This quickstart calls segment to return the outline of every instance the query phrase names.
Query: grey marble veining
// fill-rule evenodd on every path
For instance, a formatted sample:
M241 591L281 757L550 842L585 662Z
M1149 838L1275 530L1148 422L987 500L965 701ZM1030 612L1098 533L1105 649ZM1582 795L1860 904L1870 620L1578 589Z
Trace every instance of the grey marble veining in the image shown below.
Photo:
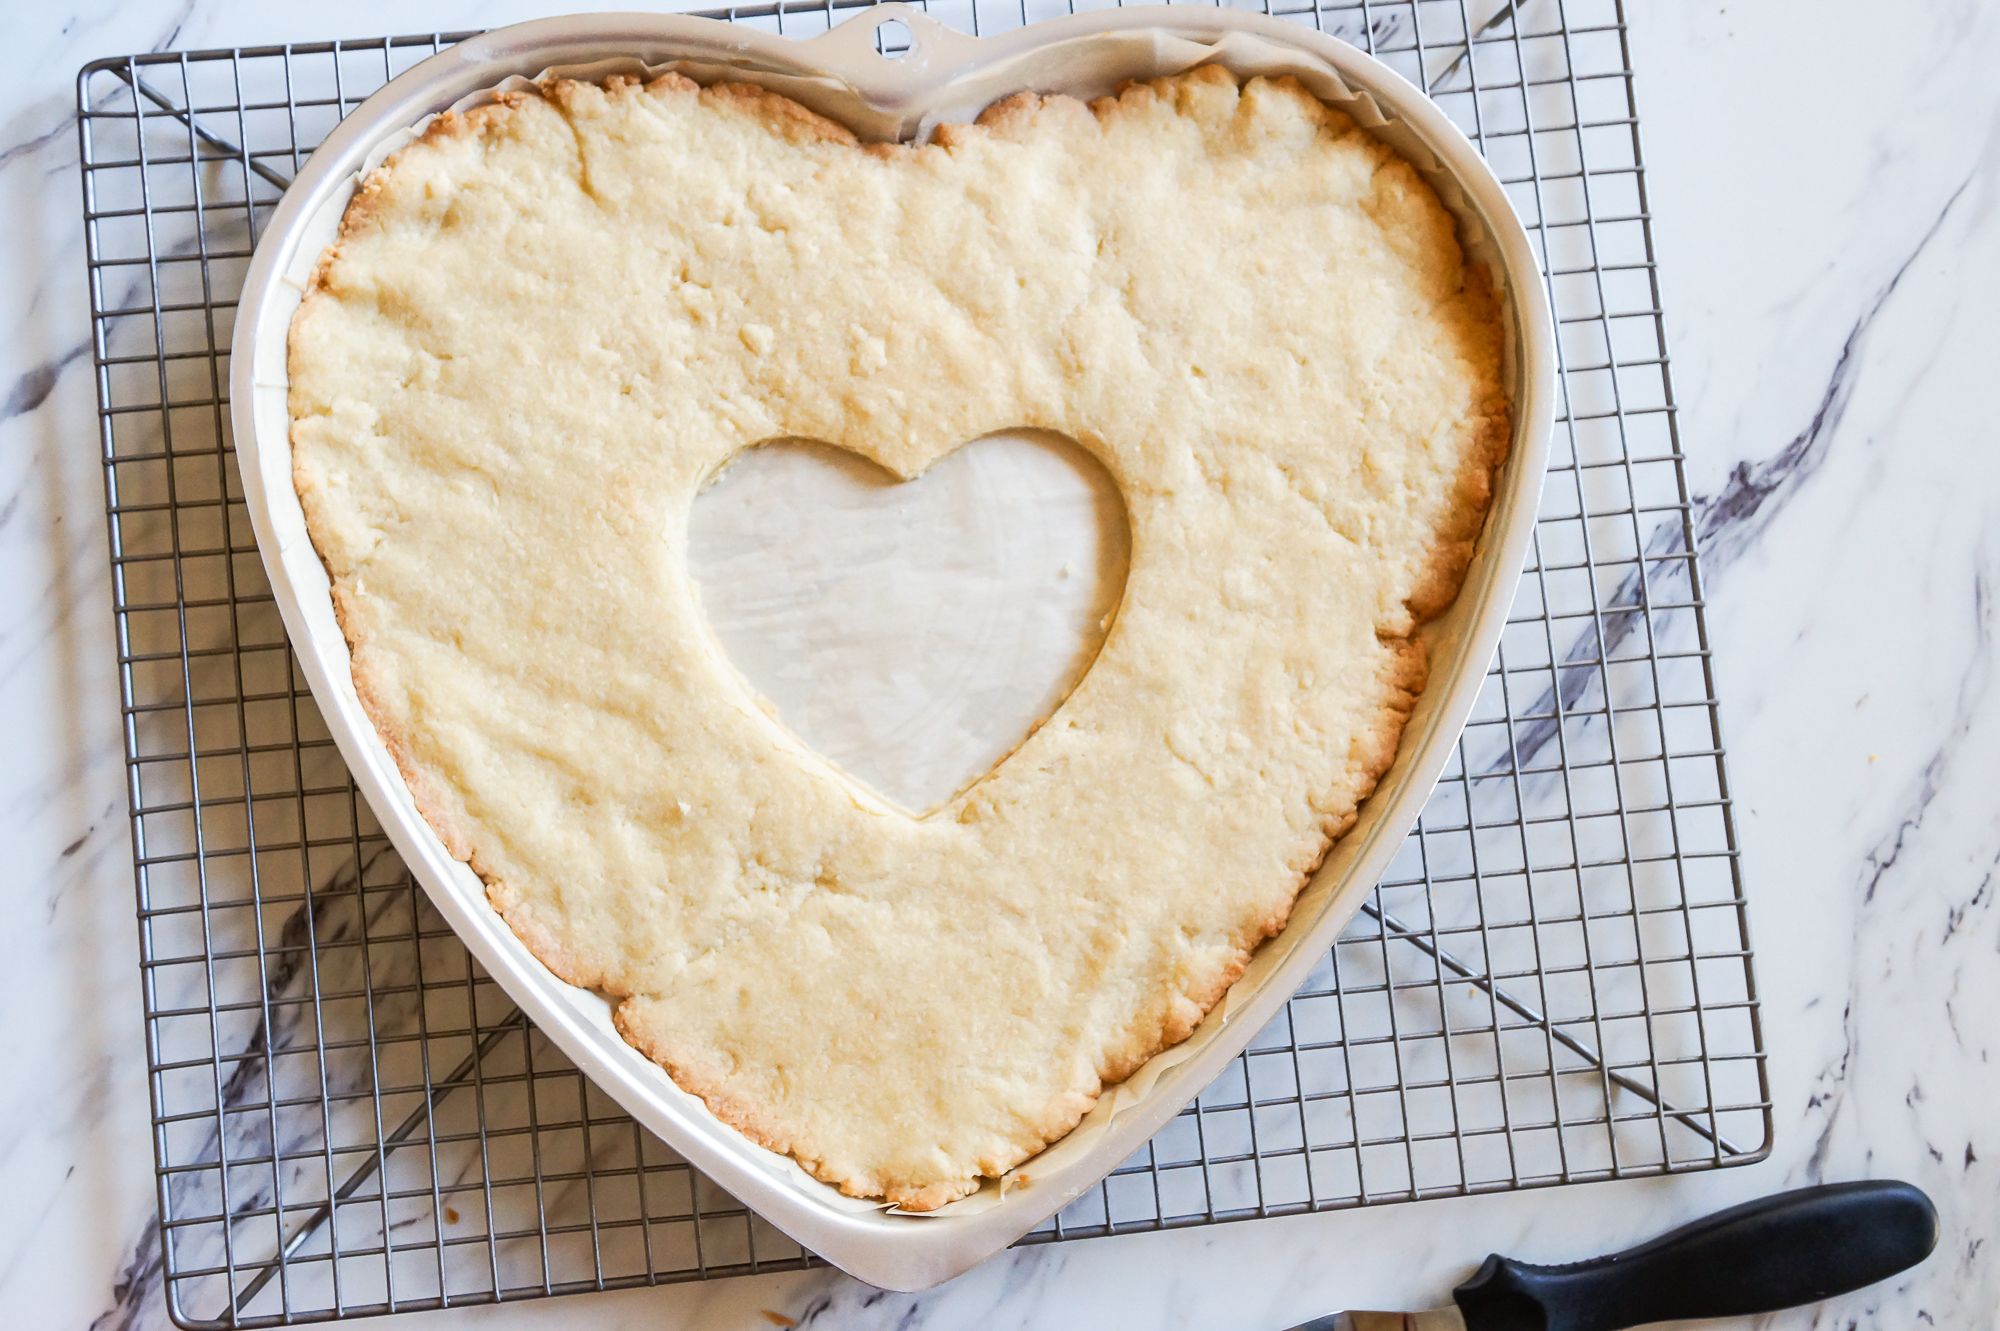
M2000 1303L1991 1246L2000 1236L1994 1013L2000 1006L2000 820L1990 795L2000 770L1993 631L2000 556L2000 458L1990 446L2000 260L1999 14L1976 2L1901 12L1845 0L1834 5L1633 5L1632 41L1710 632L1729 745L1779 1119L1773 1160L1747 1171L1286 1219L1013 1252L927 1296L884 1295L824 1270L431 1317L412 1325L767 1326L766 1309L814 1327L1281 1326L1335 1306L1402 1306L1432 1301L1492 1248L1552 1260L1640 1237L1705 1209L1804 1180L1897 1174L1929 1188L1947 1221L1941 1251L1918 1272L1823 1308L1746 1322L1767 1327L1987 1327ZM0 808L18 924L0 936L0 1005L18 1018L0 1036L0 1168L11 1202L0 1218L0 1310L27 1325L163 1326L121 759L75 177L74 69L104 53L505 22L536 7L358 4L333 15L229 3L98 4L31 10L12 20L0 121L0 723ZM318 906L272 919L273 929L324 928L326 943L398 930L396 893L344 893L337 864L314 882ZM288 1025L311 1019L303 975L277 968L264 981L272 1012L244 1018L241 1049L282 1047ZM239 1061L220 1092L232 1104L283 1095L286 1074L253 1057ZM335 946L320 991L339 993L360 953ZM1671 560L1644 581L1655 600L1688 593ZM1555 686L1566 707L1583 698L1591 671L1564 671ZM324 1070L336 1093L366 1079L336 1056ZM1644 533L1649 553L1676 550L1677 528ZM293 1170L277 1186L308 1197L314 1181Z

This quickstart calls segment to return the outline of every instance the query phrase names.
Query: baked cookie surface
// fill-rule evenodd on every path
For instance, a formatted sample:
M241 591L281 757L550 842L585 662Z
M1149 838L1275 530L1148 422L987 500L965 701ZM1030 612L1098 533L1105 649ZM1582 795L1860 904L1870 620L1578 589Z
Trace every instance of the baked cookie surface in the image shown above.
M1498 314L1491 286L1462 259L1451 217L1409 164L1296 85L1203 68L1095 103L1020 95L919 147L870 145L773 93L683 80L552 82L432 126L365 181L292 324L289 360L294 478L348 638L357 688L425 815L525 943L562 978L612 995L619 1031L732 1124L846 1191L926 1210L969 1192L1069 1131L1108 1084L1189 1034L1270 934L1390 761L1426 669L1417 626L1456 594L1509 435ZM968 439L1020 426L1065 433L1100 459L1123 493L1133 547L1123 601L1095 664L1055 713L986 777L922 819L885 805L806 750L766 714L714 645L685 566L692 498L739 450L776 437L821 439L911 477Z

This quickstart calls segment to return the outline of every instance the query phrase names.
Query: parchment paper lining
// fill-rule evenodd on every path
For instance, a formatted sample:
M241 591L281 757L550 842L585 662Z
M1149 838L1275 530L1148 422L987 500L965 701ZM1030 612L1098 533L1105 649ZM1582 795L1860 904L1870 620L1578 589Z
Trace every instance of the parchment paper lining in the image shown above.
M447 110L462 112L551 76L596 81L622 73L648 78L673 71L705 84L723 81L750 82L784 94L873 140L926 140L937 125L970 120L994 100L1023 89L1091 97L1107 94L1131 79L1173 75L1212 61L1242 76L1290 74L1415 165L1456 219L1466 256L1490 272L1506 312L1504 374L1518 406L1523 399L1519 368L1520 314L1505 283L1497 242L1455 178L1414 128L1387 114L1371 94L1350 86L1317 52L1246 32L1230 32L1208 41L1165 32L1124 31L1082 35L966 70L926 104L870 102L853 84L831 73L805 73L745 58L741 64L679 57L650 61L631 55L548 66L531 79L516 75L453 102ZM788 1186L813 1193L820 1204L940 1223L990 1210L1032 1184L1032 1175L1086 1153L1115 1120L1222 1035L1236 1010L1293 951L1293 945L1335 904L1360 904L1345 870L1380 828L1364 818L1363 829L1340 841L1297 899L1287 929L1260 948L1242 977L1189 1039L1156 1055L1124 1082L1110 1088L1073 1132L971 1196L929 1213L905 1213L878 1201L843 1197L785 1156L761 1151L765 1168ZM299 227L301 239L281 279L302 295L325 249L333 243L346 205L363 179L391 154L420 136L435 114L386 136L365 157L361 168ZM576 989L572 999L597 1024L608 1024L608 1001ZM1456 630L1456 616L1450 614L1422 631L1437 653ZM1405 736L1415 734L1424 711L1422 699ZM1186 1101L1203 1088L1176 1088ZM283 384L259 383L258 388L283 390Z

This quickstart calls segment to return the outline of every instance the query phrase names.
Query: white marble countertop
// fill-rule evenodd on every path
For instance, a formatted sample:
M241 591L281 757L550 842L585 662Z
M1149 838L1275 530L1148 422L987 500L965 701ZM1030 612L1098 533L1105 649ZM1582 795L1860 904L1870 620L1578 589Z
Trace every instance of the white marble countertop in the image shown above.
M1539 1260L1575 1258L1634 1240L1708 1209L1803 1181L1894 1175L1926 1187L1945 1219L1941 1250L1914 1273L1852 1297L1756 1322L1771 1327L1987 1328L2000 1316L2000 1127L2000 909L2000 658L2000 464L1990 408L2000 340L2000 6L1729 1L1633 2L1630 27L1690 483L1698 496L1712 633L1758 959L1778 1125L1772 1159L1748 1169L1242 1224L1016 1251L926 1296L884 1295L827 1271L395 1319L413 1326L768 1327L767 1309L815 1327L1279 1327L1334 1308L1433 1302L1491 1249ZM77 199L74 73L89 58L130 52L494 24L553 8L530 0L364 0L332 9L230 0L60 0L9 8L0 53L0 791L10 928L0 933L0 1148L0 1323L12 1326L165 1326L158 1271L144 1256L154 1207L125 809Z

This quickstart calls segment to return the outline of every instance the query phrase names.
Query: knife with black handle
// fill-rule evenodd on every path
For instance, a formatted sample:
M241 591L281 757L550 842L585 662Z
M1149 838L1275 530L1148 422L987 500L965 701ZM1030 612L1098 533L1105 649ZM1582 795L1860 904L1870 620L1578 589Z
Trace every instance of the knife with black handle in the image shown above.
M1494 1255L1454 1295L1455 1305L1416 1313L1352 1311L1314 1319L1290 1331L1616 1331L1660 1321L1750 1315L1810 1303L1865 1287L1917 1264L1935 1248L1938 1216L1927 1196L1908 1183L1866 1180L1810 1187L1749 1202L1706 1217L1625 1252L1566 1265L1540 1266Z

